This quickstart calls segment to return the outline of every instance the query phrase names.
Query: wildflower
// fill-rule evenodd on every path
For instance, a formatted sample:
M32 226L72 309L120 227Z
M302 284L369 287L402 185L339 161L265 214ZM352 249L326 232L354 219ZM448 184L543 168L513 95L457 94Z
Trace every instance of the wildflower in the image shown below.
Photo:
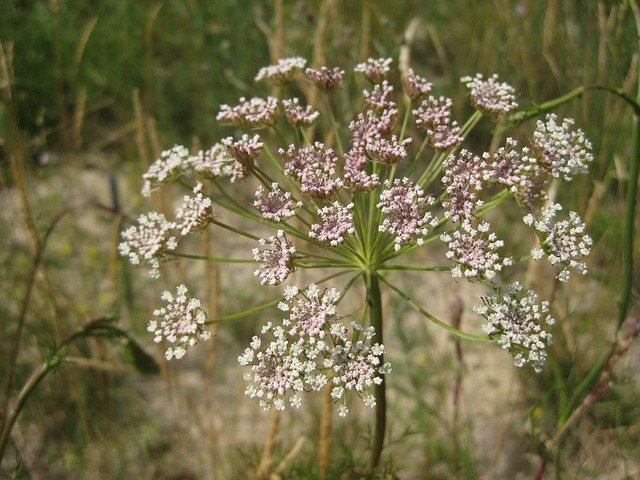
M344 82L345 76L345 71L337 67L330 69L324 65L319 69L307 68L304 74L320 88L325 91L331 91L340 88Z
M425 79L419 76L409 67L407 73L403 76L402 80L405 91L409 98L414 101L419 100L427 96L431 90L433 85Z
M379 115L388 110L396 109L396 104L392 97L393 93L393 88L387 80L385 80L380 84L376 84L373 89L373 91L364 90L363 93L365 100L365 105L374 112Z
M251 373L244 374L244 379L249 383L244 393L251 398L259 397L262 408L268 410L274 404L276 410L284 410L286 405L285 401L288 397L291 405L299 405L298 394L304 390L304 374L315 369L314 362L301 358L302 352L300 347L289 342L283 327L277 327L271 330L273 338L261 351L258 342L253 341L250 348L245 349L245 353L237 359L242 366L251 365Z
M481 111L490 115L498 115L508 113L519 106L515 101L515 91L510 85L498 82L498 75L495 74L485 80L482 74L476 74L475 77L466 76L460 79L470 91L471 103L473 107Z
M377 59L369 58L364 62L357 65L354 70L357 75L375 84L380 83L385 79L390 71L390 66L392 62L392 58L381 58Z
M137 265L148 264L151 268L149 273L151 277L156 278L160 277L159 263L166 259L166 252L177 249L177 241L174 233L177 227L175 222L169 222L162 213L153 211L142 215L138 218L138 225L132 226L121 233L122 241L118 248L120 254L129 258L130 264Z
M260 212L263 218L278 223L282 222L295 215L295 209L301 207L303 203L300 201L297 202L291 199L291 193L283 191L277 183L272 183L270 192L268 192L261 184L255 194L256 198L254 205Z
M576 212L569 212L569 220L555 221L556 213L562 210L562 205L553 203L541 210L536 218L533 214L529 214L523 219L526 224L534 227L541 243L541 249L532 252L532 256L540 258L545 253L550 263L560 270L557 278L561 281L566 282L570 276L569 268L583 275L587 273L587 266L582 260L591 253L592 239L585 232L586 227Z
M483 304L474 307L474 311L485 318L487 322L483 327L483 331L492 339L496 339L498 344L514 357L514 363L517 367L521 367L528 362L539 374L547 357L546 347L551 344L552 338L551 334L542 329L544 324L551 325L555 322L549 314L549 305L547 301L537 304L537 296L531 289L522 295L523 285L517 282L508 286L505 292L492 295L483 299Z
M194 196L184 196L182 205L176 211L176 219L181 221L181 223L177 223L176 227L183 237L191 233L203 230L210 222L213 217L212 206L212 200L202 194L203 185L199 182L193 190Z
M283 321L283 326L286 327L287 334L292 337L300 336L298 337L309 339L312 344L316 344L327 338L327 332L331 326L330 322L339 318L335 305L340 298L340 292L335 289L327 290L321 294L315 284L311 284L306 290L303 295L299 295L294 301L289 301L289 317ZM323 343L318 350L323 352L328 351L329 346ZM315 351L319 347L309 347Z
M246 166L253 166L253 160L259 156L263 146L259 136L255 135L252 139L245 133L240 140L234 141L233 137L228 137L222 140L221 142L227 149L232 156L241 163Z
M278 230L276 236L272 236L268 240L260 238L259 243L263 248L261 249L257 248L253 249L253 255L255 260L261 263L260 267L253 274L260 277L262 285L277 285L283 282L295 269L294 263L295 259L296 249L286 238L282 230Z
M376 173L368 173L370 162L365 149L357 147L345 154L345 163L343 169L343 175L344 181L348 188L353 192L367 192L372 190L380 184L379 176Z
M285 156L286 160L284 171L300 182L301 192L313 198L327 198L334 194L342 184L342 180L334 178L338 161L338 158L333 149L325 147L323 143L317 142L311 147L296 148L293 144L286 151L280 148L279 153Z
M352 145L355 147L364 147L367 141L373 138L387 136L393 131L397 123L397 119L398 109L387 109L378 115L369 109L365 114L359 113L356 119L349 123L349 128L352 133Z
M402 161L407 155L406 146L412 142L412 138L407 138L400 142L394 134L390 139L378 137L369 138L366 143L365 148L368 155L375 161L389 165L395 165Z
M574 119L564 118L562 124L558 126L556 114L547 114L546 122L538 121L536 130L533 135L533 143L532 148L534 153L540 155L540 165L555 178L569 181L577 174L584 174L588 172L588 166L593 160L593 156L590 152L591 144L580 129L573 130Z
M380 195L380 200L377 206L385 217L378 230L395 236L394 247L396 251L413 240L420 246L424 243L423 237L428 234L428 226L436 227L437 219L433 214L426 210L435 203L433 197L424 197L424 191L406 177L401 180L396 178L392 184L387 180L384 185L385 189Z
M231 176L234 170L234 165L237 161L230 154L227 148L220 143L216 143L209 149L205 151L200 151L195 155L188 157L188 168L196 175L203 178L213 178Z
M249 100L244 97L241 97L237 106L222 105L216 119L221 123L234 126L242 126L247 128L254 129L269 127L275 125L278 119L278 100L274 97L268 97L266 100L257 96Z
M446 256L457 264L452 270L452 277L457 278L463 277L470 278L484 278L491 280L495 277L497 272L501 271L504 266L512 265L512 258L501 258L497 251L503 245L503 241L499 240L494 232L489 233L490 226L486 221L474 228L469 219L465 219L462 223L460 228L451 234L445 233L439 238L448 245L449 250Z
M292 80L292 78L296 71L302 70L306 64L306 59L299 57L292 57L290 58L280 59L276 65L261 68L255 78L255 82L262 81L268 81L277 85L284 85Z
M189 150L182 146L176 146L162 152L160 158L153 163L147 172L143 175L144 183L142 190L142 195L146 197L150 195L152 187L155 186L169 183L177 179L184 173L189 157Z
M308 105L306 108L302 108L299 104L298 97L291 100L286 99L282 101L285 115L288 121L292 126L297 128L302 127L309 127L316 122L320 114L318 111L314 110L312 106Z
M271 322L263 328L262 333L271 335L271 341L263 341L257 337L253 338L250 345L238 359L239 365L251 367L251 372L243 375L248 384L245 393L252 398L259 398L263 409L269 409L272 405L278 410L283 410L287 403L296 408L301 404L300 392L307 390L318 391L331 381L333 398L343 401L338 407L339 415L344 416L349 410L344 402L347 391L354 390L363 398L365 405L373 407L376 399L366 390L382 381L382 376L390 371L390 363L381 364L380 358L385 348L378 344L370 345L375 332L372 326L366 329L352 321L351 331L342 323L335 308L341 293L335 289L321 290L313 283L304 290L289 286L280 310L289 313L280 326L274 326ZM354 340L354 333L358 332L358 340Z
M448 157L443 166L442 182L445 187L446 198L442 201L445 209L445 216L455 221L471 217L475 208L482 206L483 202L478 198L478 194L482 190L483 166L481 159L463 148L458 155Z
M355 233L354 217L351 211L354 207L354 203L344 206L336 201L332 205L324 207L318 210L318 217L322 223L311 225L311 230L308 237L315 238L322 242L327 242L332 246L336 246L343 243L346 235L351 235Z
M187 349L202 341L206 341L211 337L211 333L205 328L206 316L202 309L200 299L187 297L188 289L184 284L177 287L175 298L168 290L162 293L161 298L167 302L167 306L156 309L153 313L157 320L150 321L147 330L155 335L154 341L158 343L165 341L176 346L167 348L165 355L168 360L174 358L181 359L185 354Z
M525 208L531 209L536 201L541 195L539 186L541 182L541 170L536 158L530 155L530 150L526 147L517 151L517 141L512 138L506 138L506 146L499 148L494 154L484 153L483 158L484 162L482 179L489 184L498 184L507 188Z
M451 112L452 100L445 97L436 98L430 95L427 99L423 100L418 108L413 110L416 126L422 131L426 133L428 143L434 148L438 150L448 150L460 144L464 139L459 134L461 130L456 121L452 121L451 116Z

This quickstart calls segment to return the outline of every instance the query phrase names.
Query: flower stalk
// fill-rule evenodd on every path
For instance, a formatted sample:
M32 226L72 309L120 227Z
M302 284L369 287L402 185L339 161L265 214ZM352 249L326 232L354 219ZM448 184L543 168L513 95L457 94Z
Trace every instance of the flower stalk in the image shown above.
M371 470L375 469L379 463L383 448L386 428L386 414L387 410L386 399L386 383L383 375L382 382L374 386L375 408L375 422L369 466ZM367 275L367 288L370 323L375 330L374 342L382 345L384 344L383 335L383 310L381 293L378 272L369 272ZM379 358L382 363L384 363L384 354L381 354Z

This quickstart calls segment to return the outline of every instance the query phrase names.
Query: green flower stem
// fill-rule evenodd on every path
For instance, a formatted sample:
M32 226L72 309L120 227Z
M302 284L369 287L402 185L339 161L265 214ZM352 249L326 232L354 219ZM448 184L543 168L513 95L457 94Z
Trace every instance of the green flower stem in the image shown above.
M325 94L324 98L329 116L330 123L337 145L339 154L344 157L344 150L341 141L341 136L339 130L338 124L335 117L334 111L329 95Z
M217 225L225 229L233 232L240 235L251 239L256 241L260 240L260 237L250 234L244 231L221 222L214 219L215 220L211 220L211 224Z
M340 271L324 277L317 281L316 284L320 284L354 271L345 269ZM348 281L346 289L342 289L341 298L345 295L346 291L350 288L354 281L360 276L360 271L358 274Z
M374 470L378 466L383 447L386 427L386 382L384 378L381 383L375 385L374 394L376 402L375 409L375 423L370 460L369 465L370 470ZM372 343L377 343L383 346L383 320L382 301L378 273L369 271L366 276L367 290L367 297L370 321L370 325L376 329ZM384 356L380 354L380 364L384 365Z
M483 112L476 110L467 120L461 128L460 135L466 139L466 138L484 116Z
M377 268L380 270L403 271L422 271L426 272L430 271L437 272L450 272L452 267L420 267L416 266L396 265L384 265Z
M592 90L602 90L616 95L632 107L634 111L634 115L640 115L640 98L634 100L626 95L622 89L599 85L587 85L578 87L564 95L523 111L519 111L507 117L506 121L497 129L497 133L501 134L511 129L520 123L529 119L555 110L562 105L574 99L578 98L587 91Z
M542 114L547 113L556 109L560 106L572 100L581 96L585 90L585 86L581 86L562 96L528 109L516 112L506 118L504 123L497 128L497 132L501 134L512 129L513 127L522 122Z
M424 316L439 326L453 334L462 338L469 339L467 340L484 341L489 340L488 335L476 335L463 332L438 319L418 305L410 296L391 284L383 277L379 277L380 280L404 299L407 303Z
M250 259L237 259L222 257L215 257L200 255L191 254L172 251L166 251L165 254L172 256L191 259L198 260L202 260L217 263L236 263L240 264L245 263L257 263L256 260Z
M26 402L34 390L49 372L58 366L67 348L62 347L52 355L49 359L34 370L18 395L16 403L9 416L2 426L2 431L0 434L0 464L4 457L12 429L19 416L23 409Z
M272 301L256 307L226 316L217 318L216 320L210 320L204 323L208 324L207 325L223 323L245 317L262 311L272 307L276 306L281 302L280 298Z
M399 136L399 140L401 143L404 138L406 131L409 119L411 115L412 110L411 109L412 104L411 100L409 96L405 94L404 96L405 102L405 111L402 124L401 130Z
M251 211L246 208L241 204L232 196L228 194L217 179L212 179L212 183L215 185L218 190L230 203L230 204L220 202L214 198L210 197L214 203L231 212L249 219L256 220L260 218L255 213Z
M427 142L427 138L425 138L422 143L411 164L411 165L406 174L407 177L411 177L416 167L423 152L428 144ZM432 156L432 162L433 160L434 156L433 158Z
M636 203L638 179L640 166L640 110L635 108L633 117L631 145L631 154L627 189L626 208L623 238L624 266L624 281L616 332L620 329L628 313L634 274L634 227L636 212ZM635 22L638 45L638 50L640 53L640 8L636 0L629 0ZM639 75L635 101L636 107L640 105L640 77ZM640 75L640 66L638 74Z
M309 269L332 268L340 268L344 269L352 266L351 264L334 262L334 263L329 262L323 263L322 262L318 263L309 264L296 262L296 266L303 269ZM352 270L356 270L353 267Z
M627 187L626 207L623 238L624 279L619 314L616 331L620 328L628 313L634 276L634 222L636 215L636 204L637 190L640 162L640 115L634 114L633 121L631 154L629 176Z
M271 186L274 181L268 174L258 167L254 165L252 169L252 171L256 177L264 186L266 188L269 190L271 189Z
M352 257L349 256L342 252L337 249L331 250L336 254L341 256L347 260L346 262L342 262L342 261L333 257L323 255L313 252L296 248L297 253L306 257L311 257L316 259L323 260L330 263L337 262L344 263L345 266L349 266L353 265Z
M488 200L477 210L476 215L480 217L497 207L501 203L507 199L511 196L510 192L506 188L500 192L496 194Z

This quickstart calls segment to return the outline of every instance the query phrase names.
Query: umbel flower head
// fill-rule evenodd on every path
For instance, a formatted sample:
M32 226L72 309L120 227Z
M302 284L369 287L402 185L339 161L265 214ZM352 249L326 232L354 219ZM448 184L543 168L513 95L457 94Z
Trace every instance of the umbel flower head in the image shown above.
M483 303L473 308L477 313L486 318L487 322L483 327L483 331L491 337L496 339L499 345L513 355L515 365L521 367L527 363L531 364L536 372L540 372L547 356L546 347L551 344L552 338L551 334L543 330L544 324L551 325L556 321L549 314L549 305L547 301L537 304L537 296L531 289L523 294L524 286L517 282L508 286L504 291L483 299Z
M516 365L530 364L536 372L542 370L551 336L547 329L553 322L550 305L508 277L519 261L547 261L557 269L558 280L567 281L572 273L585 274L592 242L579 215L549 201L543 192L550 181L567 181L586 171L592 160L589 141L570 119L559 120L553 113L538 121L532 138L509 138L486 153L464 141L478 121L502 122L518 108L514 89L494 76L463 77L474 112L464 123L454 119L454 100L434 91L433 84L409 69L400 83L391 77L396 71L390 58L368 59L353 70L364 86L361 101L342 118L335 118L341 96L335 93L345 83L346 71L338 67L306 68L306 60L294 56L260 70L255 80L276 83L283 98L240 98L236 105L221 105L217 120L234 128L233 134L194 155L180 145L165 151L144 176L143 194L173 183L189 189L173 217L150 211L123 232L120 253L136 265L148 264L157 277L165 261L192 258L222 262L232 270L237 263L254 263L255 286L285 291L279 314L267 311L277 300L230 315L232 319L260 312L271 317L238 360L246 368L247 396L258 398L264 408L300 407L303 392L329 387L341 416L347 413L346 393L353 391L370 407L377 402L371 388L381 383L391 367L384 360L381 290L388 287L429 320L435 317L394 284L394 271L448 272L452 283L466 280L484 283L490 292L475 310L485 321L483 339L491 339L512 355ZM175 295L164 292L165 307L157 310L150 327L157 341L168 342L167 358L181 358L189 347L207 338L207 319L196 299L189 298L183 285ZM242 256L202 257L187 251L182 239L210 227L255 242ZM482 218L511 198L520 209L534 247L527 257L494 230L501 217ZM445 244L447 252L431 265L423 265L405 256L438 240ZM358 298L357 322L337 314L339 303L349 291L365 292L367 301ZM324 103L295 97L299 89L286 87L297 76L328 97ZM299 270L307 270L316 283L303 287L293 287ZM341 280L342 292L327 285Z
M390 364L381 364L380 357L385 349L380 345L370 343L375 333L371 328L365 329L360 324L352 323L350 329L343 324L335 306L340 298L340 293L334 289L321 291L314 283L304 290L289 286L284 293L285 300L279 304L279 309L288 315L278 327L271 322L262 327L262 334L271 338L264 342L260 337L254 336L250 345L238 359L240 365L251 367L251 372L244 375L249 384L245 394L259 399L265 411L273 405L276 410L284 410L287 404L298 409L302 402L300 394L306 390L318 391L328 384L332 385L331 395L337 401L343 400L338 407L339 415L344 416L348 411L345 401L347 391L354 391L363 398L366 405L375 406L375 399L368 391L372 386L382 381L382 375L390 371Z
M201 308L200 299L187 297L188 289L184 284L177 287L175 296L168 291L162 293L161 298L166 302L166 306L154 310L155 319L150 321L147 330L155 335L153 340L157 343L165 341L172 345L166 351L165 357L169 360L173 358L180 359L185 355L187 349L202 341L208 340L212 335L205 327L206 315Z

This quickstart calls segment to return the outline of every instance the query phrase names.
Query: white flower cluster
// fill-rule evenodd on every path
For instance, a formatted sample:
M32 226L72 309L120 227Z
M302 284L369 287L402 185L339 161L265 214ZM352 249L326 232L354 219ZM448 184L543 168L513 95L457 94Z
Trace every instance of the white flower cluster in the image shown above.
M515 101L515 91L509 84L498 82L498 75L495 74L485 80L482 74L476 74L475 77L466 76L460 79L470 91L471 103L477 109L491 115L497 115L507 113L517 108L518 104Z
M154 341L158 343L165 341L175 345L166 350L165 355L168 360L173 358L180 359L186 354L187 349L202 341L206 341L211 338L211 334L206 328L206 316L201 307L200 299L187 297L188 291L186 285L179 285L175 296L168 291L162 293L161 298L167 302L166 306L155 310L153 315L159 319L150 321L147 330L155 335Z
M271 186L271 189L268 193L264 186L260 185L255 193L256 200L254 201L254 205L260 212L264 219L278 223L283 222L295 215L295 210L304 204L300 201L294 201L291 197L291 192L283 191L275 181Z
M213 217L212 206L212 200L208 197L204 196L202 192L203 186L199 181L193 190L194 196L184 196L182 205L176 211L176 219L181 221L175 226L183 237L191 233L202 231L210 222Z
M160 158L155 161L143 176L144 182L141 194L146 197L150 196L153 188L172 182L185 175L203 178L213 178L232 175L234 170L234 164L238 162L229 154L224 146L217 143L206 151L200 150L195 155L191 155L185 146L177 146L162 152Z
M497 251L505 243L498 239L494 232L489 232L490 226L488 222L483 222L475 228L469 219L465 219L458 230L455 230L452 234L446 233L441 235L441 240L448 244L449 250L446 255L449 259L453 260L456 264L452 271L452 277L457 278L465 277L470 279L479 277L493 280L497 273L505 266L513 265L511 257L501 258Z
M322 208L318 210L318 219L322 223L312 224L309 233L309 237L318 239L319 241L327 243L334 247L345 242L345 236L352 235L356 232L354 221L354 217L352 211L354 207L353 202L344 207L340 202L336 201L333 204Z
M263 248L257 248L253 249L253 255L255 260L262 263L258 269L254 271L254 275L261 277L261 285L277 285L283 282L295 269L294 261L295 261L296 248L286 239L284 231L278 230L276 236L272 236L268 240L260 238L259 243Z
M366 61L359 64L354 68L354 72L358 75L366 79L375 84L380 83L386 78L391 69L392 59L390 58L381 58L377 59L369 58Z
M591 144L581 129L573 130L574 120L570 118L563 119L561 124L557 124L557 117L554 113L546 115L546 122L539 120L533 136L533 150L541 155L541 164L553 177L569 181L577 174L587 174L589 165L593 160L593 156L590 152Z
M283 85L289 82L292 78L296 71L302 70L306 66L307 60L301 57L291 57L278 60L277 64L261 68L255 78L255 81L268 81L279 85Z
M508 286L504 293L499 293L483 299L483 304L474 307L474 311L485 318L487 322L483 327L483 331L493 339L497 339L497 343L511 354L517 367L522 367L528 362L538 374L541 370L547 356L546 347L551 344L552 335L543 329L543 324L552 325L555 321L549 314L549 306L547 301L537 304L537 296L531 289L522 295L523 285L517 282Z
M587 274L587 267L583 260L590 253L593 242L590 236L585 234L586 226L576 212L569 212L569 219L555 221L556 213L562 210L562 205L553 203L541 210L537 218L532 214L526 215L523 219L524 223L535 228L541 244L541 248L536 248L530 253L534 259L539 259L546 255L550 263L560 270L557 278L565 283L570 277L570 268L580 274Z
M178 243L175 235L176 223L168 221L162 213L152 211L147 214L142 214L138 219L138 224L131 226L121 233L122 242L118 246L120 255L128 257L131 264L136 265L150 265L150 277L156 278L160 277L159 266L160 261L165 259L166 252L177 248Z
M137 225L131 226L121 233L122 242L118 246L119 254L128 258L132 265L149 265L151 278L160 278L159 266L161 261L166 261L168 252L176 249L181 238L204 229L213 220L212 200L202 193L203 185L198 182L193 190L194 196L184 195L182 205L176 209L176 221L169 221L164 214L153 211L139 216Z
M241 366L251 366L251 372L244 375L249 384L245 392L250 398L259 398L261 406L266 410L273 406L278 410L284 410L287 403L296 408L301 405L300 393L304 391L318 391L331 381L332 387L331 395L336 401L342 400L337 410L342 417L348 413L345 392L355 390L368 406L375 406L375 397L367 392L369 388L382 382L382 375L390 371L390 364L381 365L380 359L385 349L379 344L370 345L375 332L371 328L365 329L360 325L352 323L352 332L342 323L335 307L341 295L336 289L322 291L313 283L303 292L296 287L286 287L284 294L285 301L279 304L280 310L289 313L280 326L274 326L270 321L262 330L262 334L270 334L271 339L265 346L259 336L254 336L250 345L238 359Z

